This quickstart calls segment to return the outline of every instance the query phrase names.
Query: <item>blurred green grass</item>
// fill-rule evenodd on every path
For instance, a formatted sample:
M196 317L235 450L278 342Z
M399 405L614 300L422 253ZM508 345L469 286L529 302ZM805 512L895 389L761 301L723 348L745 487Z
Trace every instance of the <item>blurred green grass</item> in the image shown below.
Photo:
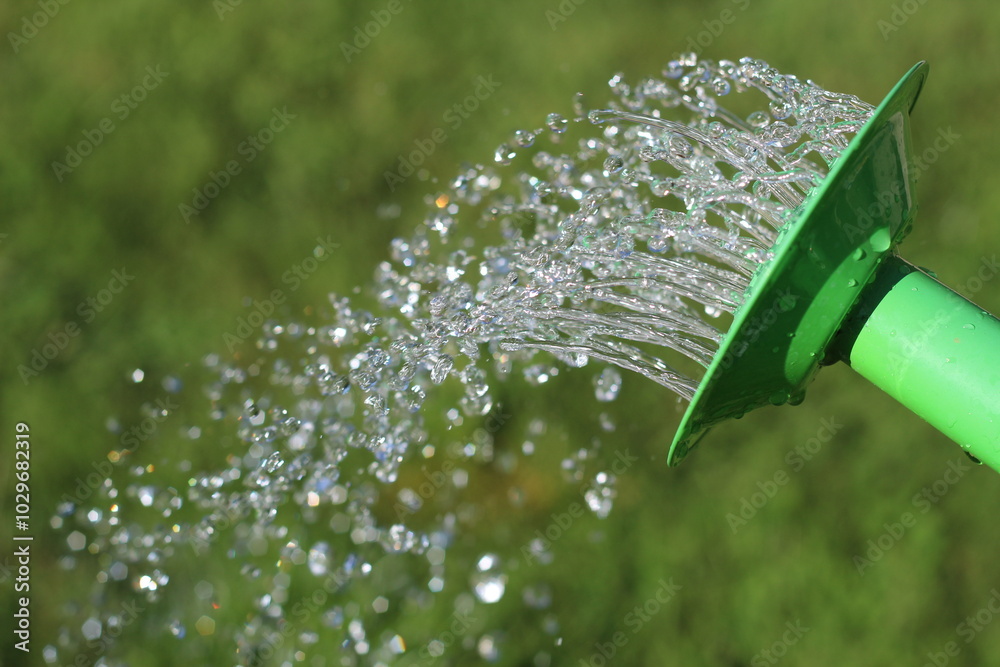
M10 664L40 664L40 647L55 641L59 605L91 585L55 563L65 548L44 525L62 496L116 440L103 426L109 415L136 422L139 404L162 394L158 388L127 384L128 373L142 367L150 379L182 373L209 351L225 351L222 337L246 311L244 297L263 299L322 236L331 235L341 247L289 300L288 314L323 303L329 291L348 293L386 257L388 240L408 231L422 215L421 199L465 162L486 161L513 129L537 126L548 111L568 111L573 92L604 100L604 81L621 70L630 79L654 73L728 8L735 16L704 53L721 59L748 55L875 103L908 67L921 58L931 62L931 76L912 119L916 146L928 146L945 127L961 135L918 183L921 208L913 234L902 247L908 260L933 268L947 284L965 286L984 258L999 252L995 109L1000 100L1000 8L984 1L922 6L885 39L878 22L891 20L895 3L584 2L551 30L545 12L559 3L410 3L348 64L340 47L380 4L238 5L220 21L210 2L67 4L17 52L0 48L0 285L5 363L0 370L3 442L11 443L17 420L33 426L33 523L41 528L33 565L34 654L25 663L6 641L0 654ZM946 471L959 449L842 366L826 369L799 408L766 409L721 428L678 470L663 463L677 417L673 397L649 382L627 378L620 400L609 408L618 428L604 437L606 450L641 451L644 464L624 475L609 519L583 518L558 545L557 563L547 568L562 645L542 631L512 594L491 610L489 625L507 635L499 664L524 664L540 649L552 655L552 665L575 664L611 638L632 608L672 577L684 590L618 653L619 664L747 665L798 619L811 630L781 660L785 664L918 664L956 638L956 627L984 603L1000 580L995 507L1000 499L1000 478L986 470L973 470L861 577L851 558L913 509L911 497ZM551 424L539 447L552 462L587 440L572 416L592 408L591 372L565 372L542 389L512 383L503 391L517 421L539 413ZM478 75L493 74L502 85L424 164L427 179L412 177L391 193L383 177L400 155L442 124L442 113L469 94ZM284 106L297 118L199 215L186 225L177 208L237 154L237 146ZM736 535L725 516L782 468L786 452L814 437L823 418L835 418L844 428ZM17 373L50 334L79 319L78 304L106 287L113 269L125 267L137 276L100 314L26 387ZM565 492L552 492L522 517L500 506L513 551L574 499ZM157 656L133 664L175 664L186 659L234 660L227 648L193 641L157 644ZM59 183L50 164L111 115L116 129ZM125 120L116 118L112 104L141 80L148 65L171 73ZM960 650L963 664L990 664L1000 651L1000 638L989 628ZM0 8L4 36L40 9L34 2L11 2ZM227 562L203 562L204 570L229 583L237 619L242 598ZM993 312L1000 312L1000 290L989 282L974 299ZM395 204L403 211L396 219L375 215L379 206ZM447 612L429 615L427 627L443 627ZM4 509L10 509L10 475L4 476ZM3 588L4 608L12 608L10 581ZM538 464L541 486L553 468ZM150 647L132 638L132 655Z

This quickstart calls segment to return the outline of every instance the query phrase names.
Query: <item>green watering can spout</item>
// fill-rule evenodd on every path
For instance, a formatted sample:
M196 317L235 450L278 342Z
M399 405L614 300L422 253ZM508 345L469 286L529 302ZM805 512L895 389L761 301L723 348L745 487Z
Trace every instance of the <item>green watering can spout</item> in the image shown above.
M772 250L773 258L758 269L730 328L687 409L668 455L668 464L677 465L713 425L762 406L802 402L806 388L822 366L842 360L961 445L968 454L1000 472L1000 321L895 254L895 248L910 230L916 207L914 185L920 173L913 161L909 117L927 75L928 66L921 61L899 81L804 204L798 217L783 228Z

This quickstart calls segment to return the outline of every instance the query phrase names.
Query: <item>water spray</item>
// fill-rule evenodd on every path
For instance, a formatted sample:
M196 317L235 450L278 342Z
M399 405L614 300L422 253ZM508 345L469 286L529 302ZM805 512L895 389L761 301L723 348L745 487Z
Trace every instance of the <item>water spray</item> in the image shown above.
M634 85L614 75L608 106L590 110L578 95L571 117L550 113L543 127L517 131L496 150L493 163L471 165L427 197L428 212L409 237L396 239L365 290L372 312L337 294L307 319L269 319L242 355L207 354L203 404L206 422L188 426L154 467L125 448L108 454L119 465L89 496L61 503L52 525L61 526L74 553L60 561L67 570L94 556L101 573L73 624L84 637L47 649L53 661L75 654L121 620L107 599L120 587L144 603L162 602L173 638L195 631L234 645L241 656L280 654L289 661L316 641L289 601L302 581L325 592L313 625L340 633L344 663L383 665L418 646L446 650L386 610L425 608L438 595L470 609L510 598L506 559L485 547L471 563L449 555L448 568L469 569L468 586L445 577L445 557L463 526L470 474L515 464L515 447L497 461L491 424L507 420L494 396L494 384L518 373L530 385L544 384L564 367L593 374L597 402L615 401L622 386L621 368L657 382L690 403L667 459L677 464L712 426L761 406L798 403L821 366L843 360L961 444L968 454L1000 471L1000 322L895 254L916 209L909 115L928 71L918 63L878 107L780 72L758 59L710 62L687 53ZM210 551L240 563L240 579L254 605L235 625L203 625L217 594L203 581L191 597L170 581L176 555L190 548L199 560ZM613 419L602 413L591 437L560 463L564 480L583 493L586 509L603 519L613 508L619 471L600 454L602 431L614 431ZM374 565L392 555L411 555L409 573L386 587L371 578ZM217 469L191 470L190 461L169 461L176 451L217 453ZM541 416L527 424L520 452L529 457L547 425ZM480 657L493 659L500 640L487 628L474 631ZM766 110L736 112L747 98L719 104L730 93L763 95ZM525 587L526 612L546 614L552 597ZM534 540L521 551L531 560L551 557L545 542ZM367 605L349 603L355 585L379 597ZM525 493L507 494L515 517Z

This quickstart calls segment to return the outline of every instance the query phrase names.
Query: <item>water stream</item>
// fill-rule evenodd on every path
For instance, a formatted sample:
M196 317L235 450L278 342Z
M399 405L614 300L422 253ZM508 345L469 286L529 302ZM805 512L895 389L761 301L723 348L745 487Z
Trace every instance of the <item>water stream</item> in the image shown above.
M766 261L777 235L874 109L863 101L778 72L759 60L707 62L688 54L666 65L661 75L628 84L621 74L610 79L611 103L593 110L578 96L569 115L549 114L542 127L514 132L487 163L465 168L446 186L428 195L428 213L410 237L396 239L365 292L378 307L365 310L334 294L312 321L268 320L257 338L235 355L206 355L203 396L187 388L188 401L204 405L202 422L184 424L182 437L164 433L135 454L117 448L108 454L115 469L85 503L64 502L52 523L68 536L62 567L96 573L90 598L67 606L64 633L44 650L50 664L68 664L88 646L122 634L94 659L117 665L125 645L146 642L156 629L181 643L195 634L231 646L231 664L385 665L470 651L491 662L504 650L503 634L475 611L513 595L539 614L556 647L559 619L543 581L513 592L508 562L552 559L544 539L508 546L509 555L485 544L470 560L452 547L485 516L475 499L485 469L510 469L534 455L533 439L546 429L545 414L524 421L517 448L495 449L494 435L509 419L496 399L498 383L515 373L536 386L560 372L588 374L598 403L614 401L629 370L654 381L689 400L756 268ZM588 511L607 517L616 497L616 474L594 466L600 432L561 463L566 482L582 488ZM238 571L249 605L234 615L219 607L223 582L179 580L176 562L199 558ZM479 619L446 643L441 627L401 635L402 616L436 604ZM132 627L121 600L140 599L149 618ZM339 654L313 651L323 634L339 637ZM525 491L511 488L506 513L517 513ZM614 429L612 416L601 414L602 430ZM534 664L550 664L540 648Z

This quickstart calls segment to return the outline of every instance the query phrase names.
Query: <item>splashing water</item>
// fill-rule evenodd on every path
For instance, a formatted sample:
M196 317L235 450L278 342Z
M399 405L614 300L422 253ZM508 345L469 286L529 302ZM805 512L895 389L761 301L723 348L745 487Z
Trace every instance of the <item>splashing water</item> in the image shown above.
M690 399L757 267L766 262L775 239L874 109L851 95L832 93L753 60L708 62L687 54L667 65L662 76L628 84L620 74L609 80L614 99L605 109L587 110L578 97L572 118L549 113L543 128L518 131L495 151L494 165L465 168L446 188L428 197L429 213L410 238L393 240L389 260L379 265L371 289L379 306L373 314L331 294L328 313L317 322L266 322L249 363L205 357L209 422L185 428L186 439L172 448L170 465L137 464L128 450L111 453L120 466L86 502L64 503L52 523L68 532L67 570L93 553L100 567L92 599L76 611L58 643L46 647L46 660L57 663L129 620L109 602L113 590L158 607L166 637L200 635L231 643L239 664L267 664L310 652L322 632L340 637L340 656L315 656L309 664L385 664L422 647L431 657L466 649L491 662L504 650L501 629L468 623L467 640L400 635L401 613L426 608L446 592L457 617L511 595L510 559L483 548L470 563L452 557L455 541L483 515L465 496L487 466L508 472L535 451L533 442L547 427L542 419L531 420L518 451L496 451L493 434L506 420L492 385L516 371L530 384L543 384L563 367L598 366L593 385L596 401L615 401L623 387L622 369L636 372ZM220 586L201 580L193 590L172 594L171 565L185 552L217 562L231 562L246 583L246 608L216 624ZM582 488L584 505L602 519L613 509L618 475L600 467L597 442L562 461L566 483ZM544 579L523 588L524 607L539 612L545 632L559 633ZM525 552L543 565L553 559L545 540L533 540ZM409 575L387 577L386 557L406 558ZM192 470L192 461L205 461L207 451L225 459L208 473ZM766 108L740 116L732 107L747 101ZM507 494L512 508L524 503L524 491L513 486ZM486 426L460 436L465 420ZM602 413L601 430L614 430L613 419ZM476 244L464 229L495 240ZM735 104L723 108L719 99L731 94Z

